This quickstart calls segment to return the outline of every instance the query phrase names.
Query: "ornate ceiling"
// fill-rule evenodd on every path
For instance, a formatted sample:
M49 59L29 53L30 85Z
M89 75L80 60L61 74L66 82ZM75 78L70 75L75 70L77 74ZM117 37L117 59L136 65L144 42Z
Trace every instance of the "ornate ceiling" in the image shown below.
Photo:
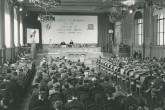
M61 5L54 7L49 10L51 12L91 12L89 13L96 12L101 13L105 12L109 12L109 11L114 5L129 6L129 3L132 3L132 1L136 4L137 3L142 2L145 0L61 0ZM30 3L29 4L29 0L24 0L23 2L19 2L19 3L24 9L25 10L28 12L40 12L45 11L42 8L34 6L34 4Z

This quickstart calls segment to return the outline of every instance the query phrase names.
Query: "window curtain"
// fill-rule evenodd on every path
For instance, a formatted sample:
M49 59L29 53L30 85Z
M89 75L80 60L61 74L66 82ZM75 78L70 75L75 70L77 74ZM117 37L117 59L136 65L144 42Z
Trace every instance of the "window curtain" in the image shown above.
M18 22L17 11L14 7L14 43L16 47L20 46L18 44Z
M11 23L10 18L10 12L8 2L7 0L5 2L5 42L6 48L10 48L11 46L11 42L10 44L11 38L11 34L10 25L11 27L10 21Z
M102 52L110 52L107 50L109 50L111 43L110 45L110 40L109 29L113 29L113 24L110 23L109 19L107 14L102 14L98 16L98 46L101 47Z
M20 45L23 46L24 45L23 42L23 29L22 18L20 14L19 18L20 16Z

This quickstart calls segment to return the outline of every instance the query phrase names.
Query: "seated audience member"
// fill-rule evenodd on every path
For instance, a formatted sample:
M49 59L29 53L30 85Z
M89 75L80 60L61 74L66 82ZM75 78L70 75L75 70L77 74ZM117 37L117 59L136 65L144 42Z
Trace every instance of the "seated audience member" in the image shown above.
M108 91L112 93L115 93L116 91L115 87L115 83L112 83L112 87L111 85L104 89L106 90L103 91L107 92Z
M49 94L50 96L56 93L60 93L60 83L58 82L54 84L53 85L53 89L51 89L49 90Z
M40 108L45 110L49 110L49 101L47 95L48 94L44 91L43 91L38 94L38 98L36 100L32 100L29 105L29 110L33 110L35 108Z
M138 103L139 105L137 110L149 110L146 106L146 102L143 98L139 98L141 99L138 99Z
M89 95L92 96L92 93L96 91L98 91L103 92L104 90L102 86L101 86L96 82L94 82L93 88L92 86L89 90Z
M47 81L51 80L50 79L49 75L46 69L41 70L43 71L42 74L43 79L45 79Z
M144 90L146 90L150 87L151 83L155 78L155 76L153 76L153 71L151 69L149 72L149 76L145 78L143 83L142 88Z
M1 106L5 109L7 109L12 102L13 102L13 98L10 90L7 89L7 86L4 82L1 86L0 91L1 103L0 107Z
M121 91L121 87L122 86L118 85L114 88L116 88L116 92L114 93L113 94L113 95L115 98L121 96L123 96L124 98L125 94Z
M104 79L104 81L105 82L101 83L101 85L104 89L109 87L110 86L112 85L110 84L108 76L107 75Z
M88 92L89 91L88 88L84 87L83 82L83 80L79 80L78 82L78 86L76 91L79 92Z
M54 86L52 85L59 81L57 80L56 75L52 75L51 77L51 81L49 81L47 85L49 89Z
M163 103L163 107L165 110L165 75L163 75L163 82L160 88L161 101Z
M160 76L160 73L157 73L157 77L154 81L152 85L150 86L148 90L145 91L148 92L152 90L157 91L155 90L159 89L159 84L163 82L163 80Z
M64 110L64 106L63 102L58 100L58 102L57 100L54 104L54 107L50 110Z
M68 100L68 101L65 105L66 110L70 110L73 106L74 107L74 105L76 105L76 109L77 107L81 109L79 110L85 110L84 105L81 101L77 100L78 98L77 94L75 93L73 93L72 96L72 100ZM73 108L73 109L74 109L74 108Z
M106 92L106 94L108 101L103 105L105 109L106 107L106 110L110 109L113 110L120 110L120 108L121 104L114 99L112 92Z
M69 88L70 90L69 85L68 83L64 83L62 90L63 89L62 91L64 92L62 92L64 96L68 93L69 93Z
M121 107L122 109L123 110L136 110L138 106L138 99L134 96L132 94L131 90L128 89L127 92L128 93L126 97L124 99Z
M38 89L36 89L32 92L32 96L31 100L35 100L39 98L38 97L39 93L46 92L47 91L45 85L44 87L41 83L38 85Z

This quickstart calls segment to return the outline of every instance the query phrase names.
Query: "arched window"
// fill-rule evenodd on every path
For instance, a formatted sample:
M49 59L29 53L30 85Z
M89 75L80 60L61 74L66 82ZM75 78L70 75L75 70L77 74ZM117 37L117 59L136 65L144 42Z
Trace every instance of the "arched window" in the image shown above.
M161 15L157 15L157 40L156 38L157 42L157 45L165 45L165 15L163 14L159 14Z
M134 19L135 21L135 45L142 45L143 43L143 23L142 12L138 11L135 13Z
M18 46L18 20L16 8L14 8L14 43L17 48Z
M11 44L10 40L11 42L11 34L10 25L11 27L10 22L10 15L9 6L7 1L5 1L5 42L6 48L10 48Z

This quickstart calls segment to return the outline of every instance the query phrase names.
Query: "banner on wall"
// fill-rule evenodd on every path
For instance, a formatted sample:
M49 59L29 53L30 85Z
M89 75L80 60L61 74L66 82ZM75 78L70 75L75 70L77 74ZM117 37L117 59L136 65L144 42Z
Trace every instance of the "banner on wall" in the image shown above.
M27 28L27 43L39 43L39 29L37 29Z
M42 23L42 43L45 44L49 44L51 40L51 43L58 43L56 44L63 42L68 43L72 40L75 43L97 43L98 41L98 20L97 16L85 16L67 15L55 15L55 19L57 19L53 22L51 22L51 27L48 31L46 28L47 23Z

